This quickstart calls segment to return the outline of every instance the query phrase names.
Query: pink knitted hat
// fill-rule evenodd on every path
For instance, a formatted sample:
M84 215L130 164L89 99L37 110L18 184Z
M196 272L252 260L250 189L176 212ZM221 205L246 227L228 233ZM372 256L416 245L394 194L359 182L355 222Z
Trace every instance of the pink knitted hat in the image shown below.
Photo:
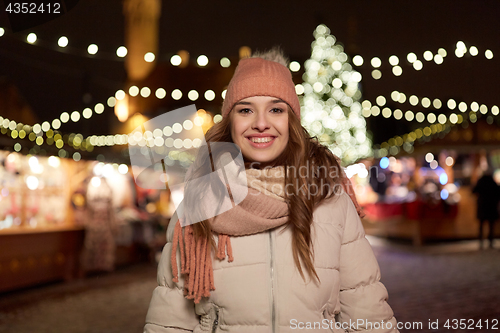
M286 102L297 116L300 120L300 105L298 97L295 91L295 85L292 80L292 75L288 68L277 62L255 57L253 58L245 58L240 61L228 86L222 109L222 117L226 116L237 102L248 97L259 96L270 96L279 98Z

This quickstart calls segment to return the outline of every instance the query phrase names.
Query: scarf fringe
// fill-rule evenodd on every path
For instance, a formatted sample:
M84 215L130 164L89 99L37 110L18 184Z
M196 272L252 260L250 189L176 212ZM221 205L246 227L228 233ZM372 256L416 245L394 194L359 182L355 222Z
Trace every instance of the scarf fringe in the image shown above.
M175 225L172 247L171 262L173 277L172 282L179 283L179 274L177 262L177 251L180 250L180 258L181 274L185 274L184 295L187 299L193 299L196 304L200 302L201 297L210 297L210 290L215 290L212 262L211 247L210 243L206 238L199 241L195 241L192 226L189 225L183 228L181 224L180 218ZM226 250L229 263L234 260L229 235L218 234L218 243L217 258L221 260L226 259Z

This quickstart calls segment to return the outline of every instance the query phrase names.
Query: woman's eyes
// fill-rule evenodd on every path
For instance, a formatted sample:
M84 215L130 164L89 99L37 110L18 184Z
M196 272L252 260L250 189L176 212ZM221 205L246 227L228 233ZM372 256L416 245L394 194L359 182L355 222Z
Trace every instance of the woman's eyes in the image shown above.
M248 108L245 108L238 110L238 113L247 114L251 112L252 112L252 110ZM272 108L270 111L270 112L275 113L283 113L284 111L284 109L280 108Z
M238 110L238 113L241 113L246 114L250 112L251 112L251 110L247 108L242 109Z

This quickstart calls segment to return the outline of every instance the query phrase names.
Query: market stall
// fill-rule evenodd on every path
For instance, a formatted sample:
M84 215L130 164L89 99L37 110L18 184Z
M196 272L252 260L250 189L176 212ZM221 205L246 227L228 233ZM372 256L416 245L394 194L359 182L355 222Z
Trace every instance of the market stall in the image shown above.
M52 156L48 157L25 156L20 154L0 150L0 291L6 290L59 279L71 280L79 276L79 260L81 251L83 247L84 231L83 227L71 223L72 213L68 203L71 189L68 185L71 166L69 161Z
M466 178L462 176L465 163L463 157L444 151L435 156L431 153L421 156L413 156L397 158L393 157L385 157L378 160L366 161L350 168L355 171L352 176L357 195L366 215L364 221L367 233L379 236L411 240L415 245L419 245L426 241L460 239L471 239L477 237L477 227L475 219L475 199Z
M112 271L115 267L143 260L150 260L157 238L168 222L170 211L163 208L171 200L166 190L148 191L137 188L129 172L128 166L108 163L29 155L0 150L0 292L51 281L76 279L94 271Z

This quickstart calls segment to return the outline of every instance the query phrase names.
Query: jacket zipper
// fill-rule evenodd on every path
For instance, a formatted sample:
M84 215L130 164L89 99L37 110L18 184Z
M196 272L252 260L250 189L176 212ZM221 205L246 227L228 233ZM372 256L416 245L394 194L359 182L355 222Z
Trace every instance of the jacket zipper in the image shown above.
M272 332L275 333L275 318L274 291L274 281L273 260L273 246L272 235L272 231L269 232L270 248L270 255L271 253L270 260L270 270L271 290L271 310L272 328Z
M217 329L219 316L219 312L218 308L215 308L215 316L216 316L212 326L212 333L215 333Z

